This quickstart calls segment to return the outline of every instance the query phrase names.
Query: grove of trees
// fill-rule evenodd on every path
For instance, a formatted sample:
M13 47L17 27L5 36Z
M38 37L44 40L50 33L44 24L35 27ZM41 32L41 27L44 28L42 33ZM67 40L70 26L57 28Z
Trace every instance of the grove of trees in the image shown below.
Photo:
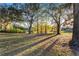
M69 43L71 49L75 49L79 51L79 32L78 34L79 30L79 7L78 9L79 4L77 2L76 4L70 3L1 3L0 6L0 32L15 33L20 33L35 34L51 34L60 35L63 31L64 33L69 32L67 33L71 32L72 34L72 39Z
M21 31L23 32L28 32L30 34L34 33L41 34L47 34L49 32L53 33L54 31L56 34L60 34L61 32L61 27L63 24L67 24L65 22L66 20L70 20L73 19L73 13L72 15L73 11L73 7L72 5L74 4L67 4L63 3L65 4L58 3L60 4L49 3L51 4L47 3L46 4L40 3L23 3L25 4L21 3L15 3L11 4L0 4L0 25L1 31L6 32L11 32L11 29L12 26L8 26L8 24L12 25L10 24L11 22L13 25L13 29L14 27L19 28L25 31ZM26 22L27 25L23 24L21 25L25 26L21 28L19 24L19 26L14 26L15 23L17 22L19 23L24 22ZM9 29L10 31L9 31L7 30L7 26L10 27L10 29ZM63 20L64 22L61 21ZM15 22L14 24L13 23L14 22Z

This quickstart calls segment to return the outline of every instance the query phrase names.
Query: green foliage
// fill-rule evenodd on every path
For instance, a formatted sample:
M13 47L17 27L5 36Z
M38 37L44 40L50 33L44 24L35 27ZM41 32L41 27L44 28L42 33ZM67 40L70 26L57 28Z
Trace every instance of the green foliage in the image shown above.
M9 31L7 32L16 33L24 33L26 31L18 28L14 28Z
M0 30L1 32L11 32L11 33L24 33L25 32L25 29L22 28L17 28L13 26L13 24L11 22L8 22L8 24L5 26L5 22L4 25L2 26L2 28L0 28ZM2 29L2 28L4 28Z
M38 30L40 34L41 32L41 31L43 32L41 33L45 33L45 24L44 24L41 26L41 23L40 25L39 23L39 27ZM46 29L48 34L49 33L53 31L53 26L49 26L51 25L46 24ZM32 27L32 31L33 33L37 33L37 25L36 25ZM41 29L41 28L42 26L42 30Z

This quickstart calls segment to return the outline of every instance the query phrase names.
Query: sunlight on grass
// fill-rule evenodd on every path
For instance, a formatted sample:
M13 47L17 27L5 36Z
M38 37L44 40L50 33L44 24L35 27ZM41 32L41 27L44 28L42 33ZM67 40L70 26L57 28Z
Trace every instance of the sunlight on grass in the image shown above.
M69 46L69 41L71 40L72 36L72 34L70 33L61 33L61 35L56 36L55 39L59 39L59 42L53 47L52 48L50 52L47 54L49 55L62 56L69 56L73 55L73 53Z
M20 39L19 38L17 40L15 40L15 42L13 44L12 43L7 45L7 44L2 44L2 45L0 45L0 49L2 49L0 52L1 53L9 52L20 48L24 46L26 46L39 41L38 42L43 39L51 35L44 35L44 36L39 36L39 37L38 36L32 39L26 38L25 39L20 38ZM41 39L41 38L43 38ZM10 40L10 41L12 41ZM4 42L5 43L5 42ZM9 42L8 42L9 43ZM16 42L16 43L15 42ZM15 44L14 44L15 43ZM3 48L3 49L2 48Z
M46 45L48 41L50 43L52 39L48 40L47 40L36 45L30 48L25 50L22 52L18 54L16 54L20 56L21 55L27 55L33 52L34 51L36 51L38 49L42 48L42 49L46 47L43 45ZM48 43L48 45L49 45L49 44Z

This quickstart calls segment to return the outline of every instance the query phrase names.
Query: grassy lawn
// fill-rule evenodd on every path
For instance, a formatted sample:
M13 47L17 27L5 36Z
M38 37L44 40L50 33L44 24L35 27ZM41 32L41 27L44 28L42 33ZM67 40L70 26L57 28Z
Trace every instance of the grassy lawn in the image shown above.
M42 35L44 36L39 36L38 38L38 36L34 38L30 39L26 37L27 38L21 38L24 36L22 36L18 38L17 37L15 38L13 37L9 39L8 39L7 43L6 41L7 37L5 40L5 42L4 40L2 44L0 44L0 53L4 54L5 53L18 49L22 47L27 46L33 43L38 42L43 39L51 35ZM2 38L2 40L3 40L3 39Z
M74 55L72 51L69 46L69 42L72 38L72 33L61 33L61 35L56 36L55 39L59 39L59 42L53 47L52 48L50 51L49 53L48 51L48 55L61 56L70 56Z
M13 33L8 34L10 33L6 34L0 35L1 39L0 37L0 55L35 55L33 56L38 55L43 55L41 56L45 55L49 56L47 55L52 56L67 56L71 55L69 56L73 55L73 53L69 46L69 42L72 38L72 33L67 33L61 32L61 34L53 37L50 36L54 36L52 34L50 35L45 35L33 37L32 38L33 34L29 35L23 33L21 34L16 33L18 34L11 34ZM54 43L57 39L58 41L55 43ZM52 38L47 38L50 37L51 37ZM29 36L31 37L28 37Z
M23 52L17 55L35 55L48 56L70 56L74 55L72 51L69 46L69 42L72 38L72 33L60 33L62 34L51 38L49 41L41 43L40 44L29 49L27 49ZM58 41L53 47L53 44L52 44L57 38L58 40ZM49 47L50 45L50 49ZM28 52L30 53L27 53Z

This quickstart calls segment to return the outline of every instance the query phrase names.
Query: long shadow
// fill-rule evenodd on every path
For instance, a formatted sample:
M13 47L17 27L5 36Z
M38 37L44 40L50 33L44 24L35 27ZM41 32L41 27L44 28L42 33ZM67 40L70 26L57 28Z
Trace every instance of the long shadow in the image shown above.
M45 46L50 43L48 42L46 43L39 48L38 48L32 52L28 54L25 54L26 57L26 55L29 56L39 56L41 52L45 51L44 50L44 46Z
M53 36L48 37L44 39L34 43L27 46L26 45L20 48L18 48L12 51L2 54L1 55L7 56L16 55L18 53L23 51L36 45L49 39L57 35L53 35Z
M32 39L38 36L44 36L46 34L37 34L33 35L25 36L24 39L27 38L28 39Z
M35 35L24 36L23 38L6 38L2 40L0 40L0 45L9 45L16 44L20 42L26 41L26 37L28 39L32 39L38 36L42 36L43 35L39 35L35 34ZM11 40L10 41L10 39L11 39Z
M10 40L11 39L16 39L14 38L7 38L0 40L0 42L5 42ZM32 37L29 35L25 36L22 36L22 38ZM17 37L16 36L16 38L17 38Z
M49 46L45 49L43 51L40 55L40 56L44 56L47 55L48 57L47 52L51 52L50 51L55 45L58 41L58 39L55 40L55 41L50 44L50 46Z
M20 39L27 39L25 38L30 39L34 38L38 36L44 36L41 34L37 34L33 35L30 35L24 36ZM10 40L10 39L13 40L17 38L18 37L14 38L9 38L1 39L0 42L6 42Z

